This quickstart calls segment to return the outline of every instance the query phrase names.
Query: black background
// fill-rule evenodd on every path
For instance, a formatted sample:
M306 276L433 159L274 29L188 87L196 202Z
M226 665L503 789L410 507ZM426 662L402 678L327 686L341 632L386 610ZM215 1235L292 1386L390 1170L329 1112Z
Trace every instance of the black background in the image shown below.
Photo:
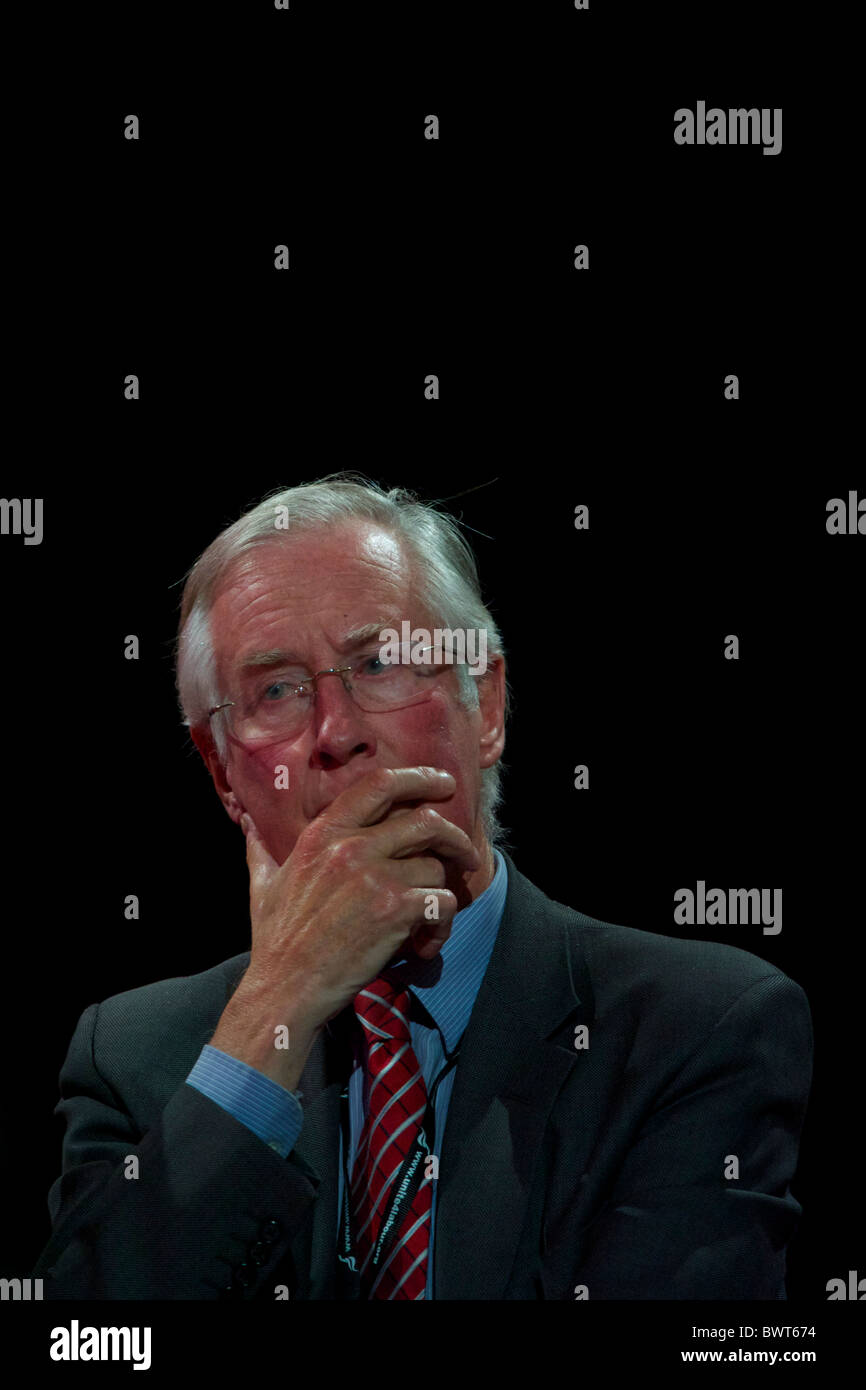
M790 56L798 21L783 7L654 7L572 6L369 9L293 3L288 15L259 4L222 16L203 9L198 36L150 6L115 19L108 62L83 45L61 125L32 92L23 105L35 152L16 151L34 179L14 228L27 304L7 378L24 443L6 464L4 496L45 498L44 544L0 539L5 598L6 923L4 1191L10 1195L1 1272L26 1273L48 1236L47 1190L59 1171L62 1125L52 1117L59 1068L79 1014L92 1002L155 979L200 971L250 945L243 839L224 814L175 706L172 656L183 575L212 538L266 492L347 467L447 504L465 525L505 644L515 707L507 735L504 819L516 865L551 896L599 918L669 935L706 936L753 951L804 985L813 1013L816 1067L794 1192L805 1212L789 1254L788 1296L819 1314L827 1279L865 1271L855 1119L861 1082L862 715L856 689L862 649L862 537L826 534L826 503L866 484L843 423L855 377L832 317L845 314L849 187L837 166L845 93L822 105ZM783 929L676 927L672 894L697 883L783 888ZM709 105L784 108L783 151L675 145L673 112ZM590 791L573 790L575 764L589 764ZM123 399L126 374L141 377L141 401ZM289 244L290 271L273 269L275 244ZM140 895L141 921L124 920L126 894ZM141 660L123 660L124 637L140 636ZM740 661L722 658L726 634L740 636ZM573 269L575 244L589 245L590 271ZM440 375L441 400L424 400L426 374ZM124 140L124 116L136 113L142 139ZM423 139L427 114L440 116L439 142ZM724 400L726 374L739 375L740 400ZM589 506L590 530L573 529L577 504Z

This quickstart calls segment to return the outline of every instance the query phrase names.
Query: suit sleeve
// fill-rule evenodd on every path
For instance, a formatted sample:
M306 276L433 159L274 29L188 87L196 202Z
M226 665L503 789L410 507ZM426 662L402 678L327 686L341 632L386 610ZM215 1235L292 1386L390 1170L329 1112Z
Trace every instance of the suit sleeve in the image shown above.
M586 1286L588 1299L666 1299L785 1300L786 1248L803 1211L788 1187L796 1169L800 1133L811 1082L813 1041L809 1007L803 989L780 973L752 984L736 999L664 1092L636 1135L604 1209L585 1232L573 1284Z
M60 1074L61 1100L56 1110L66 1118L61 1174L48 1195L53 1232L37 1263L33 1276L44 1279L44 1299L219 1299L232 1287L235 1297L249 1297L277 1271L314 1200L320 1179L300 1157L282 1158L220 1105L185 1082L172 1094L158 1120L143 1134L98 1071L93 1055L99 1005L92 1005L81 1015Z
M186 1083L210 1098L240 1121L282 1157L286 1158L294 1146L303 1126L303 1112L300 1102L302 1092L291 1092L244 1062L209 1045L205 1045L198 1059L186 1079Z

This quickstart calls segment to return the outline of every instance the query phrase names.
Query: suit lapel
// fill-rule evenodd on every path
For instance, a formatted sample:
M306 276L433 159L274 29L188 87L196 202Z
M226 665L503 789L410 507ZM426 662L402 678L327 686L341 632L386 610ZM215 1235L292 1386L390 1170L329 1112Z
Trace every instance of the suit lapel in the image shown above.
M563 919L543 893L520 873L506 854L509 879L505 906L493 952L465 1032L443 1139L437 1194L434 1288L436 1299L493 1300L501 1298L508 1282L524 1222L533 1173L551 1108L578 1055L573 1046L573 1024L589 1021L590 1003L578 962L574 961ZM583 1003L576 989L581 983Z

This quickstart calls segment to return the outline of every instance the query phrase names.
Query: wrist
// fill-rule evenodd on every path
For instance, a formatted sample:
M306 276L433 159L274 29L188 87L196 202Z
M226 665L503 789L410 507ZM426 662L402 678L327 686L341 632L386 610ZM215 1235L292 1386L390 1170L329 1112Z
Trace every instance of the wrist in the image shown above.
M210 1045L239 1059L290 1090L295 1090L310 1051L321 1029L307 1014L281 1001L275 1001L266 992L242 983L227 1005L210 1041Z

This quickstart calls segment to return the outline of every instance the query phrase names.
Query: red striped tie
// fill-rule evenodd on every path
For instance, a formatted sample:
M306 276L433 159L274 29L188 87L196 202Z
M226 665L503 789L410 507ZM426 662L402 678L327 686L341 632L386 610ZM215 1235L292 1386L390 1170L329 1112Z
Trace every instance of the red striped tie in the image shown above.
M420 1300L425 1298L433 1185L424 1177L411 1202L399 1208L399 1232L377 1268L371 1268L371 1258L399 1187L397 1179L407 1154L415 1151L427 1104L426 1084L410 1041L408 991L381 976L369 984L354 1000L355 1012L364 1029L367 1057L368 1103L352 1175L351 1196L353 1228L363 1295L368 1298ZM434 1136L426 1135L429 1146Z

